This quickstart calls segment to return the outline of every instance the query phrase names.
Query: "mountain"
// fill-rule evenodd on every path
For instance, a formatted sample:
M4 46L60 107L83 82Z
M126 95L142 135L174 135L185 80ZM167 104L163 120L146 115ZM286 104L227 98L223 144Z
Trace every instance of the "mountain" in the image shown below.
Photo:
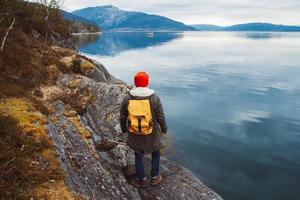
M279 25L267 23L247 23L245 24L240 24L227 27L224 27L223 30L228 31L276 31L280 32L291 31L300 31L300 27L299 26L295 26Z
M300 31L300 26L296 26L280 25L268 23L246 23L244 24L240 24L229 26L224 26L208 25L206 24L190 25L200 31L254 31L277 32L296 32Z
M81 17L77 15L75 15L69 12L62 10L61 9L61 13L65 20L72 21L76 21L81 22L87 24L97 25L96 23L92 21L85 18Z
M184 24L165 17L156 15L152 15L140 12L125 11L111 5L107 6L89 7L71 12L74 14L92 21L98 24L102 29L107 30L116 30L127 31L131 30L136 31L192 31L196 30L195 28L188 26Z
M85 18L78 16L63 10L60 10L61 14L66 21L70 22L68 27L71 33L79 33L94 32L98 32L100 31L100 27L94 22Z

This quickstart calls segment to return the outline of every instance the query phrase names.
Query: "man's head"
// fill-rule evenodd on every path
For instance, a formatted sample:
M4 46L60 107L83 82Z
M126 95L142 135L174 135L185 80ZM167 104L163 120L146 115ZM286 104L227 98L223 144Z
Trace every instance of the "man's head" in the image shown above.
M138 72L137 74L136 72L134 79L134 83L136 87L147 87L149 82L149 77L147 73L145 72Z

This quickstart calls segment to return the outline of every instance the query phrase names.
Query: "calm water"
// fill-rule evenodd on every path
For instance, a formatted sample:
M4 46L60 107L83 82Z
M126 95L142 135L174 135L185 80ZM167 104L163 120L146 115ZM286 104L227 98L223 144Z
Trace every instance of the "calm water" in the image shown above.
M170 133L173 137L170 158L192 170L200 179L216 191L227 200L269 199L271 200L300 199L300 33L255 33L188 32L184 33L154 33L153 37L144 33L104 33L101 37L92 36L81 38L78 44L79 51L103 63L113 75L130 83L135 71L146 70L151 76L151 86L161 97L167 116Z

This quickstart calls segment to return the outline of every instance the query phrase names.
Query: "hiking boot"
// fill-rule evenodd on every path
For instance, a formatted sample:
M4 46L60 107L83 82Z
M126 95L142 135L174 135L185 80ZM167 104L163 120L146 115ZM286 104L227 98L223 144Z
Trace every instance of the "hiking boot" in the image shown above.
M147 187L149 185L149 181L146 179L142 179L144 180L139 180L138 183L138 187L143 188Z
M157 176L152 178L151 181L151 185L154 186L159 184L160 182L161 184L162 179L163 179L161 175L159 175Z

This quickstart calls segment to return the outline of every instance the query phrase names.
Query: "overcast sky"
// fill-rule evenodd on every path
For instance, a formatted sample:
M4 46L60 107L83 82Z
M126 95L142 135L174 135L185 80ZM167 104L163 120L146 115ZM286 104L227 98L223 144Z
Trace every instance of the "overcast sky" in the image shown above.
M289 24L300 25L300 0L176 0L150 0L146 1L140 0L64 0L64 9L71 11L82 8L92 6L114 5L124 10L145 12L164 16L189 24L207 24L228 25L249 22L267 22L281 24Z

